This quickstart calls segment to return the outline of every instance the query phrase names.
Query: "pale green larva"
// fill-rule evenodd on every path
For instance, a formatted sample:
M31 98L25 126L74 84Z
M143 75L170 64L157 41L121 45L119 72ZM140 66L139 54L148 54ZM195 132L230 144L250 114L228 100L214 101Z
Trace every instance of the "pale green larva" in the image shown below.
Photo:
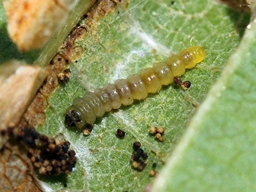
M188 48L181 51L176 55L173 55L167 58L166 61L154 64L153 68L147 68L142 70L140 74L131 75L126 79L119 79L114 82L114 84L108 84L103 88L97 89L93 92L86 93L84 97L79 97L74 100L72 105L67 108L66 112L65 121L65 125L68 126L81 128L88 124L93 124L96 120L97 117L102 117L105 113L110 111L113 109L118 109L123 105L127 106L132 104L134 100L142 100L146 98L149 93L155 93L159 91L163 85L167 85L173 82L174 77L183 75L185 73L185 69L189 69L195 67L196 64L204 60L206 53L202 47L198 46L192 46Z

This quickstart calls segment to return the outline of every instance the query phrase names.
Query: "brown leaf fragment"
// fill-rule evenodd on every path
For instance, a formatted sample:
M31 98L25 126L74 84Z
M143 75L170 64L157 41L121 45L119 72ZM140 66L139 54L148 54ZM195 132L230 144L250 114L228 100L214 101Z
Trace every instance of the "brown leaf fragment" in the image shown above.
M73 62L77 61L81 56L84 51L82 47L77 44L78 41L83 39L87 36L86 35L88 32L93 33L99 24L100 19L102 18L109 13L113 12L119 5L122 8L126 6L129 2L127 0L123 0L121 4L118 0L100 0L102 1L97 1L86 14L81 17L81 20L79 24L77 24L76 28L75 26L64 42L60 48L59 51ZM94 34L97 35L99 34Z
M34 100L33 100L31 104L28 108L23 117L24 119L29 125L34 126L39 125L43 125L45 121L45 114L44 112L45 110L48 106L48 101L46 97L39 92L36 96Z
M231 8L235 9L242 12L250 12L250 0L217 0L218 2L223 3L227 5Z
M22 149L23 148L17 146L13 146L8 143L0 150L0 187L1 191L10 192L16 191L23 192L35 192L42 191L42 190L37 179L33 170L33 167L29 159L26 154L28 153Z
M34 97L37 91L41 85L46 76L44 70L39 67L26 65L19 61L10 61L0 66L0 91L1 89L0 98L0 131L5 130L9 127L15 127L19 122L21 117Z
M20 51L24 52L33 49L38 49L43 48L48 41L63 25L67 19L70 11L73 7L77 4L78 0L43 0L45 1L37 0L4 0L3 3L6 12L8 24L7 26L8 32L11 38L17 45Z
M87 14L87 18L86 25L90 27L91 29L95 29L99 24L99 20L107 14L115 10L116 6L116 5L115 1L107 0L101 0L103 1L98 1L97 4L95 4ZM126 2L125 0L124 2Z
M28 108L23 117L24 120L31 126L35 127L39 125L43 125L45 121L46 117L45 116L45 111L48 106L48 98L52 93L59 85L58 80L58 74L62 72L65 69L69 62L69 59L59 53L57 53L50 63L46 68L48 76L45 80L44 84L42 86L34 99L31 104Z

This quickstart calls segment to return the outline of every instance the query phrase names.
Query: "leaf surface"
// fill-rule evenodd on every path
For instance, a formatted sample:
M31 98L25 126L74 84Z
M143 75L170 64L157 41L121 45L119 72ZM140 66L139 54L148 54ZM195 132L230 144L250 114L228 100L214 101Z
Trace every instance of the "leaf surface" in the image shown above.
M190 1L179 0L175 1L133 0L126 9L120 6L112 13L99 20L98 26L93 31L89 30L84 40L77 42L77 46L83 50L82 58L70 65L72 73L69 83L55 91L49 101L50 106L47 112L47 120L44 126L37 128L43 133L54 136L61 133L66 140L70 141L77 154L78 162L75 169L67 178L67 190L108 191L140 191L153 180L148 176L153 163L157 163L157 170L162 168L163 172L168 172L170 165L160 166L167 160L182 135L187 135L190 129L185 129L200 103L206 98L207 92L219 76L224 67L226 62L240 41L249 19L249 15L239 13L213 1L204 1L200 0ZM73 99L95 89L103 86L107 83L113 83L116 79L125 78L131 74L139 73L143 69L163 60L171 54L175 53L191 45L199 45L205 48L207 53L207 58L193 69L186 72L182 79L192 81L192 87L185 92L172 85L165 87L157 94L151 95L144 101L136 102L132 105L107 114L97 121L90 136L84 137L81 130L73 130L65 128L63 121L66 108L72 103ZM168 173L163 181L168 188L167 183L175 182L172 187L178 188L188 181L194 170L189 161L191 157L197 159L197 153L205 153L193 148L194 153L184 150L177 156L184 161L179 164L175 164L171 179L176 178L177 173L181 176L170 182ZM140 141L144 150L149 154L147 167L141 172L132 169L130 162L132 151L132 144L136 141ZM149 126L161 126L165 128L164 143L157 142L154 137L149 135ZM65 188L63 178L44 179L49 187L55 190L61 190ZM211 146L216 149L206 138L198 139L195 133L189 141L199 141L198 145ZM115 132L119 127L127 133L124 139L117 139ZM207 117L211 120L210 115L220 115L215 111ZM184 169L189 172L184 176ZM215 123L210 120L207 125ZM203 123L206 118L198 121ZM184 137L178 146L182 145ZM209 168L213 173L217 171ZM227 115L220 116L225 119ZM174 153L171 158L176 158ZM201 132L198 128L196 133ZM210 152L206 155L212 156ZM220 106L224 107L224 102ZM210 131L215 131L206 127ZM197 178L193 175L193 179Z
M240 45L228 61L226 66L217 82L212 88L202 106L189 125L187 130L174 152L172 157L168 161L167 165L156 182L154 188L157 191L185 191L189 190L216 191L255 191L254 180L256 176L254 171L255 153L255 128L256 122L254 117L255 111L255 93L253 88L255 83L254 76L256 71L255 64L255 32L256 28L254 24L250 24L242 40Z

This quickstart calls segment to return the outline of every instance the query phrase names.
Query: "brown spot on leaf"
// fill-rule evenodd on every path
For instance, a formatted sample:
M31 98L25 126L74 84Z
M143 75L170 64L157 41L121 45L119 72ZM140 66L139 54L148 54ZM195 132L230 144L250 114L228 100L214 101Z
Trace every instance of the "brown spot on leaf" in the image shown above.
M25 116L23 116L27 123L32 126L41 125L45 122L45 115L44 111L48 106L48 102L46 98L42 93L38 93L36 97L31 104L24 115Z
M59 85L58 78L58 74L62 72L66 67L69 62L69 59L61 53L57 53L50 63L51 64L47 66L47 69L48 75L43 85L37 94L35 98L28 108L24 115L23 116L24 120L31 126L42 125L45 121L46 117L45 116L45 111L48 106L48 98L58 86Z

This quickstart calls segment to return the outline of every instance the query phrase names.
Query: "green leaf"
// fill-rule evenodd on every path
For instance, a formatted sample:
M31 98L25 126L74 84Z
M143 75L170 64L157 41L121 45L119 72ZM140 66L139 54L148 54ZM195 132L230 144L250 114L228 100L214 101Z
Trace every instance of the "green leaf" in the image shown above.
M226 138L235 131L236 127L245 128L246 124L236 124L239 118L234 116L233 121L228 118L227 112L222 116L219 111L213 111L202 119L198 120L199 128L185 129L189 121L197 109L196 107L205 99L209 89L219 76L227 60L240 41L249 19L249 15L239 13L213 1L208 0L204 1L200 0L188 1L179 0L173 1L164 0L160 1L148 0L144 1L132 0L126 10L121 6L114 12L109 14L100 20L97 28L87 34L85 40L76 42L78 46L84 50L82 58L70 65L72 73L69 83L55 91L49 101L50 106L47 112L47 120L44 126L38 128L42 133L54 136L61 133L66 140L70 141L77 154L78 162L74 171L67 177L67 181L63 177L57 178L44 179L47 186L55 190L64 190L64 181L68 186L66 190L106 191L142 191L145 186L153 180L149 175L153 162L157 163L157 170L163 169L155 186L157 190L161 187L180 189L188 189L189 183L193 183L194 189L207 189L206 179L217 185L224 179L212 180L204 175L216 174L215 178L222 178L217 173L219 169L215 169L211 164L218 165L219 159L214 156L213 150L219 150L221 156L228 155L223 146L217 147L216 143L223 143L232 152L232 145ZM151 95L144 101L136 102L131 106L109 113L97 121L90 136L84 137L81 130L66 129L63 122L66 109L77 96L83 96L85 92L103 86L107 83L112 83L119 78L126 78L129 74L139 73L141 69L152 66L155 62L160 62L171 54L175 53L191 45L201 45L207 50L207 58L193 69L189 71L181 78L192 81L192 87L185 92L172 85L165 87L157 94ZM132 169L130 162L132 151L132 143L140 140L143 149L149 154L147 167L141 172ZM149 126L161 126L165 128L164 143L157 142L154 137L149 135ZM211 115L215 116L221 122L227 119L230 124L226 123L224 127L214 127L219 123L212 121ZM119 139L114 135L117 128L123 129L126 133L125 139ZM184 133L183 138L166 166L161 166L167 159ZM200 136L199 133L207 132L216 133L219 137L212 138ZM235 62L246 59L246 55L241 51L236 54ZM238 88L244 88L243 94L250 95L248 91L252 87L249 83L244 87L238 85ZM224 103L214 106L214 110L219 106L224 108L225 104L232 101L228 99ZM237 97L237 103L242 103L247 96ZM169 163L178 158L180 162L170 165ZM203 178L193 174L197 169ZM207 121L207 125L201 130L200 125ZM240 50L253 51L246 46ZM196 160L194 164L189 163L191 159ZM200 154L203 160L197 161ZM199 169L202 163L206 168ZM243 82L241 78L237 78L239 83ZM194 134L189 134L191 130L195 130ZM247 68L247 73L254 70ZM250 149L247 144L243 149ZM205 163L208 156L211 160ZM180 150L184 144L186 149ZM234 129L227 128L233 125ZM171 176L168 170L172 169ZM217 128L225 130L220 132ZM239 170L243 169L240 164ZM238 96L238 93L231 96ZM236 147L240 147L236 142ZM206 147L208 151L205 155ZM239 161L239 153L237 157ZM189 182L193 180L197 182Z
M194 105L203 101L211 85L218 77L226 61L234 48L238 43L243 32L244 27L248 21L248 16L228 9L210 1L196 1L190 2L176 1L173 5L168 1L132 1L127 10L122 10L108 15L100 21L98 28L94 31L88 34L84 41L76 43L85 50L81 59L71 66L72 76L69 83L63 89L58 89L50 100L51 107L48 111L48 120L41 130L45 133L53 135L63 133L65 138L69 140L78 154L78 163L74 172L68 176L68 188L93 191L131 191L141 191L151 180L149 172L154 161L160 166L167 158L184 131L187 121L195 111ZM129 107L123 107L118 111L107 114L94 125L93 131L89 137L84 137L81 131L73 131L65 128L63 124L65 110L76 96L81 96L87 91L102 86L119 78L125 78L130 74L137 73L142 69L162 60L172 53L174 53L190 45L200 45L206 48L208 58L194 69L187 72L183 79L189 79L193 85L189 91L184 92L171 86L166 87L157 94L149 97L143 102L137 102ZM148 164L145 170L138 172L131 168L130 161L133 141L140 141L142 146L149 155ZM164 137L165 141L161 143L155 141L154 137L148 134L149 127L153 125L164 127L166 131ZM127 133L125 139L121 140L115 137L115 131L119 127ZM62 189L62 184L54 183L53 189Z
M256 109L256 98L254 89L256 68L255 64L256 39L255 41L256 27L253 22L248 27L246 32L239 46L229 59L226 66L217 82L211 89L206 99L190 123L186 132L177 146L163 171L155 183L153 191L256 191L255 181L256 175L254 170L255 154L255 139L256 133L255 129L256 123L255 117Z

